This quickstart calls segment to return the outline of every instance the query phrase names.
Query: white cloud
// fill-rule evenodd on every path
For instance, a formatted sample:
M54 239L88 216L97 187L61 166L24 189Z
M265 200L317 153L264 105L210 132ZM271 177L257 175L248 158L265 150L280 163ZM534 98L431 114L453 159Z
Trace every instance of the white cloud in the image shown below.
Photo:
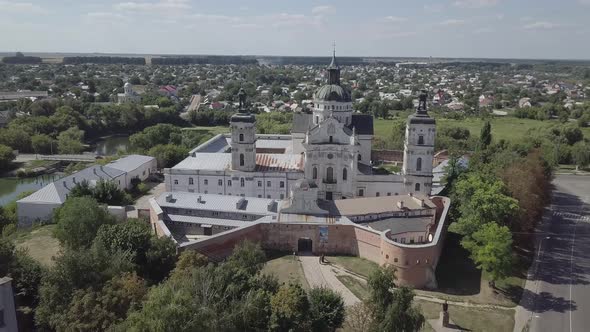
M438 23L442 26L457 26L465 24L465 22L464 20L456 19L449 19Z
M541 29L546 30L553 29L561 27L561 25L556 23L549 22L543 21L538 21L526 25L522 28L529 30L536 30Z
M119 10L132 11L143 11L156 12L164 10L165 11L173 11L186 10L191 8L190 1L188 0L160 0L156 2L126 2L115 4L114 7Z
M489 7L497 5L499 2L499 0L456 0L453 4L454 6L464 8L478 8Z
M334 6L330 5L323 5L319 6L313 7L311 11L313 15L322 15L333 14L336 10L336 8Z
M443 5L441 4L428 4L424 5L424 10L428 12L441 12L443 9Z
M590 0L578 0L578 3L582 5L590 5Z
M46 10L40 6L29 2L5 1L0 1L0 13L5 13L9 12L12 13L16 12L31 13L46 13Z
M384 19L385 21L395 23L399 23L406 22L408 19L404 17L392 16L386 16Z

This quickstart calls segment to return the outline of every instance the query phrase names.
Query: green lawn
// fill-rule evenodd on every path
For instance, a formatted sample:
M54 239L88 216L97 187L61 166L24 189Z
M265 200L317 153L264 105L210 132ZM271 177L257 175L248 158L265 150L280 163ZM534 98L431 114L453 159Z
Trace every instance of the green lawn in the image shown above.
M53 231L56 225L43 225L45 226L35 227L31 229L17 231L17 233L11 235L17 247L27 249L32 258L36 260L40 263L46 266L50 266L53 264L52 257L57 256L61 248L58 240L53 235Z
M275 275L280 283L299 283L305 290L309 289L309 286L305 277L301 264L297 258L295 258L290 254L275 254L277 253L271 255L271 259L267 262L262 271L263 273Z
M368 278L372 272L379 268L378 264L363 258L352 256L325 256L328 262L360 275L366 278Z
M452 321L461 328L473 331L512 331L514 324L514 310L492 309L478 308L449 305L449 314ZM415 304L420 306L423 314L427 320L438 318L442 308L441 304L420 300L414 300Z
M497 140L502 139L512 141L524 138L528 131L540 128L545 128L560 124L560 122L556 120L543 121L528 119L523 119L508 116L504 117L497 117L491 118L492 132L493 137ZM481 118L473 117L469 117L462 120L457 120L442 118L437 119L437 128L452 127L463 127L468 128L472 136L478 137L484 122ZM404 119L395 119L391 120L375 119L374 124L375 136L382 137L389 137L392 125L395 121L406 120ZM590 128L581 128L586 138L590 138Z
M369 295L369 291L368 287L366 283L359 280L358 279L348 275L337 275L336 278L346 287L358 298L362 300L366 300Z

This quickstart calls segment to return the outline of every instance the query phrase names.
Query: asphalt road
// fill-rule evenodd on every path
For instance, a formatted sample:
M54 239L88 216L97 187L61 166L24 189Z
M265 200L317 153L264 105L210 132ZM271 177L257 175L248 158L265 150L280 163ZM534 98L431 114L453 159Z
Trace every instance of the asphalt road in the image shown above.
M555 187L551 206L538 230L538 256L531 269L521 304L530 316L530 331L590 331L590 176L556 175L554 182Z

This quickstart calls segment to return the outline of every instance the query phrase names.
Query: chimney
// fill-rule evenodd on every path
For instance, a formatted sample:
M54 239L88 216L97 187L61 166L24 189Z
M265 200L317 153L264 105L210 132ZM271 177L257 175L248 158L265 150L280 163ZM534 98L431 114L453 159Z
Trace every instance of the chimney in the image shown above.
M63 186L67 188L66 181L63 181Z
M96 176L97 175L96 168L93 168L93 172Z
M166 203L167 202L171 202L173 199L173 195L171 194L167 194L165 198Z
M245 198L243 197L241 197L236 203L236 209L241 210L245 209L244 208L245 203L247 202Z
M272 212L276 212L275 205L276 207L277 202L274 200L270 201L267 205L267 211Z
M411 192L407 194L411 197L413 197L413 193Z
M73 179L73 183L76 184L77 182L76 183L76 178L74 175Z
M419 200L421 201L421 207L424 208L426 206L425 201L424 199Z
M403 210L404 208L404 204L403 200L401 200L397 202L397 206L398 208Z

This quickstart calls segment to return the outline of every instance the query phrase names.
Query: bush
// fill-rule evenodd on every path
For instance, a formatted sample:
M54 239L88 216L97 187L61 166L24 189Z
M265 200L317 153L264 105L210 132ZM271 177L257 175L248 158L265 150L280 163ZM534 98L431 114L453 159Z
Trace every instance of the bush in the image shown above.
M2 230L2 235L3 237L7 237L10 235L15 233L17 229L17 226L14 224L9 224L5 226L4 227Z

